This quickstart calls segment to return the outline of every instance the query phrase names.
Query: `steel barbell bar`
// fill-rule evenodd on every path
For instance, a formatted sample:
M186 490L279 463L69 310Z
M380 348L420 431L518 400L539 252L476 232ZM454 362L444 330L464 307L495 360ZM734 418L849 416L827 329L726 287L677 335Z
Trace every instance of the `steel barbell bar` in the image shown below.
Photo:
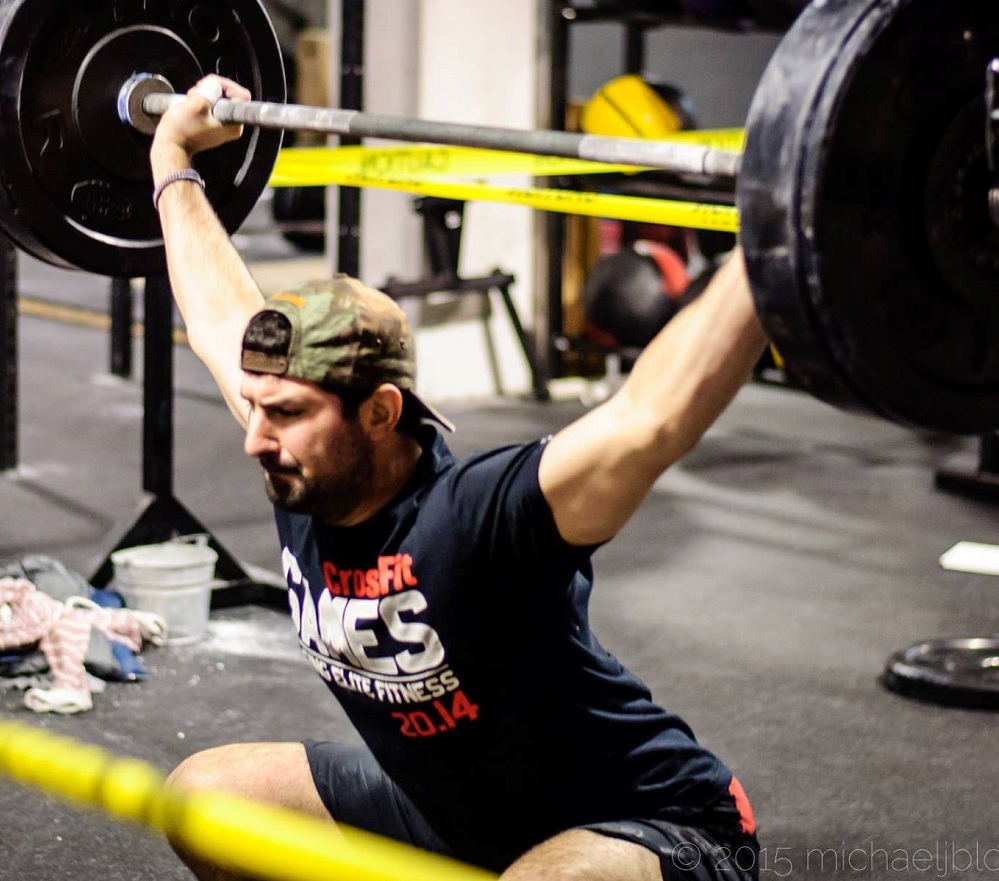
M379 115L358 111L261 101L235 101L223 98L214 103L212 114L221 124L237 123L268 129L308 131L341 136L369 137L501 150L666 170L680 174L730 178L738 177L742 153L702 145L589 135L547 130L522 130L490 126L462 124ZM121 120L148 135L155 129L156 119L186 96L178 94L163 76L138 72L124 83L119 94L118 109Z

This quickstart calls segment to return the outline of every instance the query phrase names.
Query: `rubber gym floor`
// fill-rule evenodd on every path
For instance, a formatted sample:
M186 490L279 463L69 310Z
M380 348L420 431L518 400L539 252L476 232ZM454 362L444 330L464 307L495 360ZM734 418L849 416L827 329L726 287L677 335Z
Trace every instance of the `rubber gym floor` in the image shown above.
M934 473L955 456L975 467L976 441L929 435L863 415L843 413L791 389L750 384L692 453L663 477L628 527L597 555L593 618L601 641L645 679L659 700L688 719L702 742L723 756L743 781L759 817L764 878L999 878L994 782L999 776L996 714L920 702L886 690L878 679L889 653L925 638L992 635L999 627L999 580L942 570L937 557L960 540L995 541L997 507L934 488ZM54 320L50 309L23 309L20 324L20 466L0 477L0 558L43 552L89 575L134 515L141 484L141 381L108 375L108 334L102 328ZM357 736L299 652L286 614L263 602L213 611L204 640L151 650L143 655L150 677L139 683L110 683L89 712L71 716L36 715L23 707L19 691L0 690L0 716L148 762L164 772L189 753L223 742ZM4 881L171 881L189 877L159 836L0 778L0 878ZM244 563L276 571L277 543L257 468L241 451L241 437L206 372L185 347L176 352L175 494ZM541 403L508 398L446 406L459 427L452 444L458 453L547 434L584 411L578 402ZM107 304L107 280L53 269L21 257L20 294L26 301L102 312ZM263 249L254 268L287 274L313 270Z

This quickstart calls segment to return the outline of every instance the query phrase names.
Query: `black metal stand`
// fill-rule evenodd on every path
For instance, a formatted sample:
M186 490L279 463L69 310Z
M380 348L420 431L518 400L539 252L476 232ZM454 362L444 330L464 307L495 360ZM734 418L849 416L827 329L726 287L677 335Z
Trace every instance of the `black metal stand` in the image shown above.
M970 454L959 455L954 457L934 473L934 485L940 489L980 501L991 502L999 502L999 433L991 433L980 436L977 460Z
M132 344L133 296L130 278L115 278L111 280L110 297L110 332L109 337L110 353L110 373L123 378L130 378L132 374L133 349Z
M112 535L117 535L89 581L99 587L108 584L113 576L112 552L120 548L165 541L180 535L203 533L208 535L208 543L218 554L216 576L223 584L213 591L211 604L214 609L254 602L283 608L287 605L284 586L278 578L269 582L251 576L243 566L173 494L173 299L168 278L162 275L145 280L145 314L143 396L143 493L130 522L112 530Z
M13 245L3 239L0 243L0 471L15 469L18 463L18 442L17 377L18 356L17 338L17 252Z
M487 298L492 290L499 294L531 373L532 395L538 401L549 401L548 385L537 359L533 340L523 326L510 292L515 276L497 269L487 276L469 278L460 276L458 272L464 212L464 201L432 197L414 199L415 210L422 215L425 253L428 261L430 276L411 282L403 282L391 278L379 289L394 299L409 297L425 297L435 293L475 293Z
M394 299L409 297L422 297L437 293L475 293L486 296L494 290L500 294L505 308L528 364L532 379L532 396L538 400L547 400L549 392L535 363L530 338L521 323L509 290L510 286L515 280L515 276L496 270L488 276L465 278L450 274L437 275L411 282L390 281L380 286L380 290Z
M343 0L341 12L340 70L339 74L340 96L339 107L349 110L363 110L363 93L365 0ZM337 263L338 271L357 278L360 273L361 189L353 187L338 187L338 242ZM344 136L339 139L340 146L353 146L362 144L361 138Z
M565 269L563 265L567 220L562 213L549 212L544 215L545 267L546 290L544 309L547 332L544 339L538 339L536 351L538 362L547 378L559 378L564 375L564 363L557 342L564 330L563 287ZM549 0L547 10L549 42L548 127L555 130L565 130L567 126L568 80L570 16L568 5L564 0ZM557 189L570 186L566 177L551 178L547 185Z

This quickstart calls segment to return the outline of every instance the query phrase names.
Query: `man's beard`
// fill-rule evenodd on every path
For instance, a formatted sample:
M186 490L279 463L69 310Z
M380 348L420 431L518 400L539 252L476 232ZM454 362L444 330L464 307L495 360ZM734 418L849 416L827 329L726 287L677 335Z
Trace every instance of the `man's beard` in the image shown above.
M281 468L276 460L260 456L260 462L265 470L265 489L270 502L290 512L309 514L334 524L344 521L358 508L370 491L374 469L372 443L360 432L348 440L336 455L337 473L311 479L303 477L298 468Z

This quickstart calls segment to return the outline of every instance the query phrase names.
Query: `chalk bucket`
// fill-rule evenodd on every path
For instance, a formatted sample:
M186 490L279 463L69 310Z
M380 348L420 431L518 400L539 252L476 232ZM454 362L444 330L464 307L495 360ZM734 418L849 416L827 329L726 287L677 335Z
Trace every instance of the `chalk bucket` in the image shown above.
M203 637L207 629L212 585L218 553L207 544L208 536L204 534L177 537L167 542L124 548L110 554L114 572L114 585L130 608L160 615L168 625L168 646L192 643Z

